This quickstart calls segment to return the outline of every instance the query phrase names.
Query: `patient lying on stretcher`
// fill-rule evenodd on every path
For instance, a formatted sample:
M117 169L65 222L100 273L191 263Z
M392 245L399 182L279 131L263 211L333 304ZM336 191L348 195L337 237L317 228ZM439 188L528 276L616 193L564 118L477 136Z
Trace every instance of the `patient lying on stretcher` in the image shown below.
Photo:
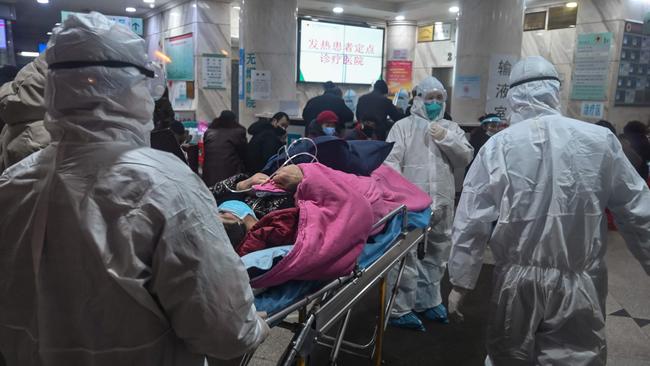
M406 205L409 211L419 212L426 209L432 204L428 195L406 180L397 172L386 166L380 166L368 177L349 174L329 168L318 163L290 165L280 169L267 183L253 186L256 194L291 195L295 203L295 207L273 211L258 220L253 210L239 202L225 202L220 205L220 214L237 252L242 256L270 247L293 245L283 258L267 272L251 281L252 287L269 287L278 285L290 280L323 280L335 278L350 273L369 236L378 233L382 228L373 229L373 224L400 205Z

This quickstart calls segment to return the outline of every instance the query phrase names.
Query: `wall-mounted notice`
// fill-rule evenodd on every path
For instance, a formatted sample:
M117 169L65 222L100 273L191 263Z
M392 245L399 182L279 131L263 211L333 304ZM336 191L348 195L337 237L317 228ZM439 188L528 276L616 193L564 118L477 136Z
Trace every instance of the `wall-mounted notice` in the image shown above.
M434 28L433 24L428 26L422 26L418 27L417 36L417 41L418 43L427 42L432 42L434 38Z
M391 56L391 60L408 60L408 49L394 49Z
M605 104L602 102L582 102L581 107L581 117L591 118L596 119L604 119L604 112Z
M579 34L578 36L574 64L571 99L576 100L594 100L599 101L606 100L607 90L610 53L613 34L609 32L607 33L601 33Z
M143 36L143 30L144 32L143 23L143 18L133 18L121 16L106 15L107 18L117 23L127 27L139 36ZM64 22L70 15L75 14L84 14L82 13L73 12L67 11L61 11L61 22Z
M474 76L470 76L458 75L455 82L454 89L457 94L457 97L463 99L480 99L480 93L481 81L479 75Z
M193 37L192 33L182 35L165 39L164 51L172 61L166 65L167 77L168 80L177 80L190 81L194 80L194 56Z
M488 83L486 94L486 105L485 112L497 114L500 118L506 118L508 115L508 110L507 95L510 87L509 80L512 68L518 60L518 56L514 55L491 55Z
M271 72L267 70L254 70L251 75L252 89L252 96L251 96L253 100L267 100L271 99Z
M228 60L225 56L218 54L202 54L202 87L205 89L226 89L226 80Z
M410 92L412 89L412 61L387 61L386 81L389 89L389 95L395 95L400 89L404 89Z
M626 22L623 36L619 67L615 101L615 106L650 106L650 28L641 23L630 22Z

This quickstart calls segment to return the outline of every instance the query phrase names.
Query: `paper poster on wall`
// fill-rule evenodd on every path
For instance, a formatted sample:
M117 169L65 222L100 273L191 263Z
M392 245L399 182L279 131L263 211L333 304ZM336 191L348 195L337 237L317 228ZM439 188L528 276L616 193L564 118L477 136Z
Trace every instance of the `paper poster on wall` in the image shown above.
M252 100L269 100L271 97L271 72L267 70L254 70L251 75L252 89Z
M581 107L581 117L597 119L604 119L604 112L605 104L602 102L582 102Z
M172 104L172 108L175 110L191 110L193 105L193 100L189 98L187 91L188 86L186 81L172 81L169 88L170 100Z
M599 101L606 100L610 53L613 35L609 32L605 33L599 33L579 34L577 40L577 44L574 62L571 99L576 100L594 100Z
M502 118L506 118L508 114L507 94L509 90L509 80L512 68L518 60L518 56L512 55L491 55L488 83L486 94L486 113L493 113Z
M165 39L164 51L171 60L171 62L166 65L167 77L168 80L174 80L189 81L194 80L194 50L193 37L192 33L182 35Z
M418 43L427 42L432 42L434 38L434 27L435 26L432 25L428 26L422 26L418 27L417 34L417 41Z
M395 95L400 89L404 89L409 92L412 90L412 61L388 61L386 67L386 82L388 86L390 95Z
M408 60L408 49L395 49L392 51L391 60Z
M454 89L457 94L457 97L463 99L480 99L480 91L481 83L479 75L474 76L470 76L458 75L455 82Z
M615 100L615 106L650 106L650 27L643 28L645 24L627 21L625 26L622 43Z
M119 24L126 26L139 36L143 36L143 31L144 31L142 18L133 18L122 16L104 15L109 19ZM64 22L70 15L75 14L86 14L84 13L73 12L67 11L61 11L61 22Z
M225 56L218 54L202 54L202 88L207 89L226 89L226 76L228 60Z

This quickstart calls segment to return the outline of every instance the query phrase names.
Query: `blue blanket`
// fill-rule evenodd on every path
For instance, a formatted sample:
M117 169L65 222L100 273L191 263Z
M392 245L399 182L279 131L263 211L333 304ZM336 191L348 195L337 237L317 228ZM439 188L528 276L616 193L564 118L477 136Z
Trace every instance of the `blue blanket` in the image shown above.
M324 283L320 281L293 281L271 288L255 297L255 305L258 311L264 311L271 315L294 303L305 296L318 290ZM402 215L398 215L388 223L382 233L376 235L370 238L364 248L358 260L360 269L365 269L383 255L390 248L394 241L400 235L402 224ZM431 210L428 209L420 212L408 212L408 219L409 229L424 228L429 224Z

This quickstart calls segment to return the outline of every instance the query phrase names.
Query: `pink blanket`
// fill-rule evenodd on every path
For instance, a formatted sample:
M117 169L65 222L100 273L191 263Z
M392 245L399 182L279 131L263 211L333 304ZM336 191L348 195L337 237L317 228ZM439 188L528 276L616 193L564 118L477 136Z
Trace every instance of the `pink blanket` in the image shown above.
M430 197L391 168L382 165L369 177L358 176L337 171L317 163L299 165L302 170L304 178L295 195L296 204L300 210L297 238L293 250L269 271L251 282L252 287L261 288L275 286L291 280L328 280L351 273L375 222L404 203L410 211L421 211L429 207L431 203Z

